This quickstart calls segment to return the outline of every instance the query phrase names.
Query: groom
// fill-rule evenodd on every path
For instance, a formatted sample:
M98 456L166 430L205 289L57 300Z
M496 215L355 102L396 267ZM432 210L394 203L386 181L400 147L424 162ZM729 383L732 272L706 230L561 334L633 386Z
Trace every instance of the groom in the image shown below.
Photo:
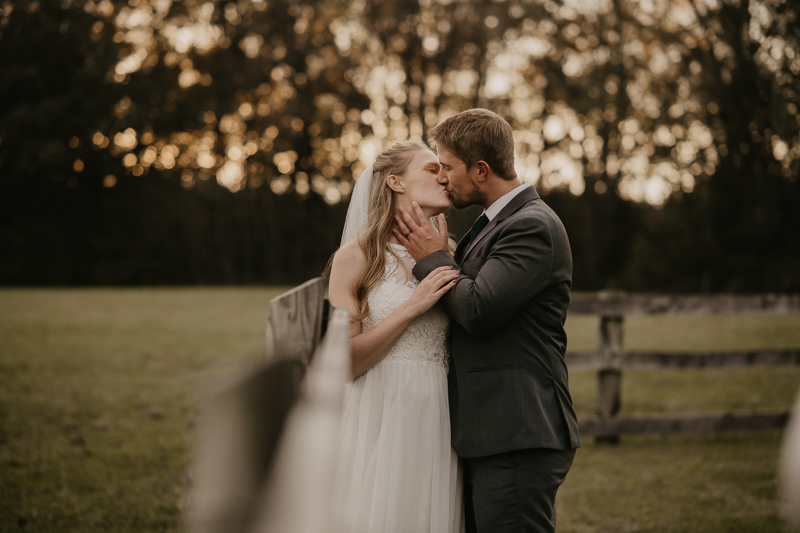
M580 446L576 416L573 409L564 357L567 340L564 327L573 272L569 241L561 221L529 184L522 185L514 169L514 145L512 129L503 118L485 109L472 109L450 117L429 131L429 142L437 151L441 167L438 177L456 209L478 204L486 210L459 244L453 260L447 252L447 232L443 214L439 219L441 233L435 230L416 205L414 214L404 211L396 221L395 233L417 262L412 274L421 281L436 267L449 266L462 270L455 286L439 300L452 319L451 364L448 379L453 448L463 460L467 532L491 533L510 531L554 532L556 524L555 498Z

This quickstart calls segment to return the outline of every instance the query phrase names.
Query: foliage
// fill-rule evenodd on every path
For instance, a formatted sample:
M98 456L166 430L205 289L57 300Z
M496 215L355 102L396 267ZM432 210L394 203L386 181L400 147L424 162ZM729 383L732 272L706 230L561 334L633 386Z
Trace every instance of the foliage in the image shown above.
M536 185L564 220L575 247L576 288L622 287L634 290L797 290L800 249L794 236L800 227L798 83L800 52L796 5L778 0L565 0L420 2L247 0L233 2L152 0L4 0L0 14L0 228L0 244L17 258L0 272L5 283L91 283L297 281L320 268L333 248L354 177L387 145L398 140L423 138L427 129L453 113L473 106L491 107L508 118L515 129L519 177ZM266 268L276 253L298 245L311 262ZM315 216L305 243L276 237ZM232 247L258 257L249 267L239 258L213 260ZM223 204L241 224L222 220L224 238L211 229ZM47 271L47 256L65 265L59 273Z

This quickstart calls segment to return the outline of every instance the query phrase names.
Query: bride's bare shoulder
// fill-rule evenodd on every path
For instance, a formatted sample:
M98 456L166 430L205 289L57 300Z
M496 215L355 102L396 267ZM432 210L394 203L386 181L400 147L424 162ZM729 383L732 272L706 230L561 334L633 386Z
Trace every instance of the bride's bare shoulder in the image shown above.
M363 250L357 241L351 241L342 247L335 253L332 265L331 278L352 278L357 275L366 263L366 257Z
M363 264L366 260L366 258L363 250L357 241L351 241L339 249L336 253L334 259L334 263L338 262L350 266L355 266L358 264Z

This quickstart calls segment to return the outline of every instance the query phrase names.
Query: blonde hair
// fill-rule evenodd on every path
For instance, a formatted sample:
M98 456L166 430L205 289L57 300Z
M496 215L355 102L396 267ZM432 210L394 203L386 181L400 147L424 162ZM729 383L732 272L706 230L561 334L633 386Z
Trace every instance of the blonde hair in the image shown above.
M355 321L363 320L369 313L368 293L382 278L385 271L387 250L399 260L396 254L389 245L393 227L396 208L396 197L385 181L389 175L401 176L405 174L415 154L421 150L430 150L425 144L418 142L402 142L395 144L378 155L373 166L373 177L370 185L367 222L358 242L366 258L365 267L351 288L351 293L357 304L360 313L350 318ZM455 242L449 239L449 250L452 255L455 249ZM431 217L431 223L438 229L437 217Z

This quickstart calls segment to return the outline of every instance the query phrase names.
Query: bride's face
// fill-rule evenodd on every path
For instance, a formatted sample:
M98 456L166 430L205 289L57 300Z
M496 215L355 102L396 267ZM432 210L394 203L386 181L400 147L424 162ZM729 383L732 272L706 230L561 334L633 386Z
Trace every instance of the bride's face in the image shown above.
M448 210L451 205L450 200L443 185L438 182L437 178L440 166L437 156L428 150L419 150L414 155L404 175L400 180L403 192L397 194L398 207L402 206L411 211L411 202L416 201L428 217L437 215Z

